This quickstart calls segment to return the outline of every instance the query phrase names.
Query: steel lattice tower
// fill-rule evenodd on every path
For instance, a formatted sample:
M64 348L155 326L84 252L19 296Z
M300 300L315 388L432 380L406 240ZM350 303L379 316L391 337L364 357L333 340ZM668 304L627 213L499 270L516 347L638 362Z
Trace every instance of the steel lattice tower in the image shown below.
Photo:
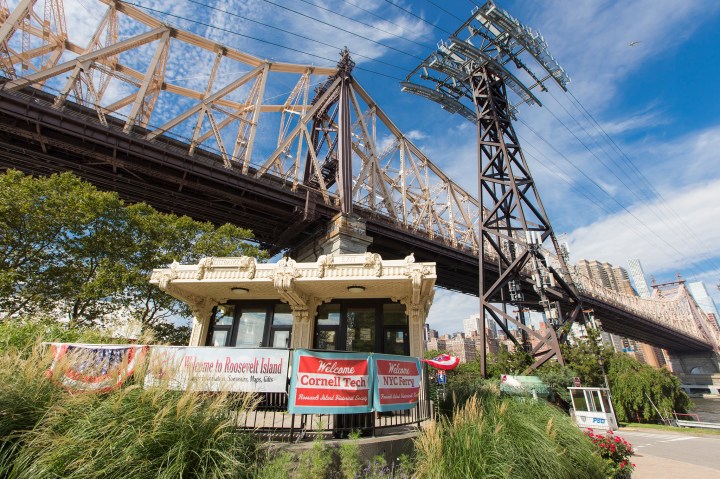
M545 82L551 78L564 90L569 78L549 53L543 38L490 2L481 7L445 42L413 71L402 85L404 90L435 101L448 111L460 114L477 125L478 145L478 193L482 214L479 220L480 303L483 320L493 319L511 339L516 340L507 327L510 321L522 331L525 348L527 335L534 336L538 343L530 352L536 359L532 370L554 356L563 364L559 345L582 310L578 295L568 272L565 258L560 249L512 125L517 106L522 103L541 104L531 90L538 88L546 92ZM548 327L544 334L528 328L524 312L528 309L543 309ZM514 317L498 306L498 302L516 304L519 316ZM485 376L486 346L481 350L481 373ZM508 99L508 88L520 99L513 106ZM558 301L561 297L572 305L563 312ZM488 274L487 261L497 269L497 276ZM486 340L484 326L480 333L484 345ZM532 278L532 289L527 283L527 278ZM534 64L534 72L527 64Z

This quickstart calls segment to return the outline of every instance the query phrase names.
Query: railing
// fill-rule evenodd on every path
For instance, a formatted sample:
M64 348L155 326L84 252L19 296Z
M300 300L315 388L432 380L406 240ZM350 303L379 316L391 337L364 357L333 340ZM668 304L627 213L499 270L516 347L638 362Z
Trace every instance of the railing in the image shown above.
M259 404L252 410L240 413L236 419L239 429L248 429L272 441L295 442L311 439L319 435L343 438L357 430L362 436L386 436L418 430L423 422L433 418L433 408L430 396L427 365L423 364L421 386L417 405L411 409L398 411L351 414L288 414L288 393L258 393Z
M615 307L664 326L696 339L710 344L717 348L719 336L717 328L707 322L702 312L682 284L673 297L666 298L662 297L648 299L622 293L605 287L579 272L576 268L571 268L570 272L574 283L581 293Z

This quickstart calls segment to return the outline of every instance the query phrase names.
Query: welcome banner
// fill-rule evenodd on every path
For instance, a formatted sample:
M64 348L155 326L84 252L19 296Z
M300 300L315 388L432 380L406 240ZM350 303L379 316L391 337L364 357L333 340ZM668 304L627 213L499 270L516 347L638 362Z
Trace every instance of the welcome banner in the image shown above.
M374 407L378 412L412 409L418 402L421 381L420 362L419 358L390 355L374 354L373 359L375 375L374 400Z
M285 349L249 349L237 348L153 346L145 381L146 386L166 384L170 389L208 391L253 392L286 392L288 372L289 351Z
M370 353L345 353L315 352L307 350L295 350L293 357L293 365L294 373L291 379L288 412L296 414L314 414L360 413L372 411L370 392L372 376Z

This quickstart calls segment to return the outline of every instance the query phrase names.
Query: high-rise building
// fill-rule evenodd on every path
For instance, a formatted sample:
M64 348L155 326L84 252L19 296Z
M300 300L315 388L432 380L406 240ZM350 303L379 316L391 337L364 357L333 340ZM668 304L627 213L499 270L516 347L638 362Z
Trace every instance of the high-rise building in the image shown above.
M482 327L481 323L480 314L473 314L468 318L463 321L463 328L466 339L467 338L478 335L481 327Z
M579 260L578 265L581 272L603 286L616 292L633 296L638 295L631 283L627 271L621 267L616 267L606 262L601 262L594 260ZM610 346L616 351L628 354L641 361L659 368L662 364L656 359L657 351L645 344L634 340L602 331L601 338L604 344ZM646 298L650 296L639 261L631 259L629 263L631 271L636 270L639 277L633 271L633 279L639 292L642 288L641 283L647 292Z
M639 259L629 259L628 264L631 278L637 292L640 297L645 298L649 298L652 294L646 280L644 272L640 263Z
M578 261L578 266L581 272L596 282L609 289L626 294L632 295L636 295L635 290L632 288L627 271L621 267L616 267L606 262L601 262L594 260L583 260Z
M694 282L690 283L687 283L688 290L702 310L707 314L708 318L715 321L720 327L720 319L717 307L713 299L709 294L705 285L703 282Z

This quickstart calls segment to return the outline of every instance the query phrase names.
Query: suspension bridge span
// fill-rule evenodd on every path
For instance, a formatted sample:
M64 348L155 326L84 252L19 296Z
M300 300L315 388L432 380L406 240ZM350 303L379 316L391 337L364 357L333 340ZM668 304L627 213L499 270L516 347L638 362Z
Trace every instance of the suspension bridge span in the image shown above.
M365 234L373 239L367 250L389 258L401 258L412 252L419 261L436 261L439 286L464 293L479 295L478 258L482 253L484 290L490 290L504 274L505 249L488 247L489 237L479 235L481 221L495 214L445 174L397 126L352 75L353 62L346 53L336 66L324 67L268 61L168 25L122 1L100 0L107 8L85 44L71 42L61 0L21 0L12 11L4 0L0 1L0 169L14 168L40 176L69 170L103 189L114 191L130 202L144 201L158 209L220 224L230 222L252 230L257 240L272 252L295 251L313 244L337 214L351 214L363 219ZM645 299L610 291L566 265L562 257L541 243L534 248L522 234L510 233L517 251L533 250L538 261L520 265L515 287L523 294L517 305L534 310L542 300L578 315L579 303L593 310L606 330L677 352L717 352L720 335L682 286L674 294ZM487 299L494 301L509 300L507 284ZM186 78L188 57L202 76Z

